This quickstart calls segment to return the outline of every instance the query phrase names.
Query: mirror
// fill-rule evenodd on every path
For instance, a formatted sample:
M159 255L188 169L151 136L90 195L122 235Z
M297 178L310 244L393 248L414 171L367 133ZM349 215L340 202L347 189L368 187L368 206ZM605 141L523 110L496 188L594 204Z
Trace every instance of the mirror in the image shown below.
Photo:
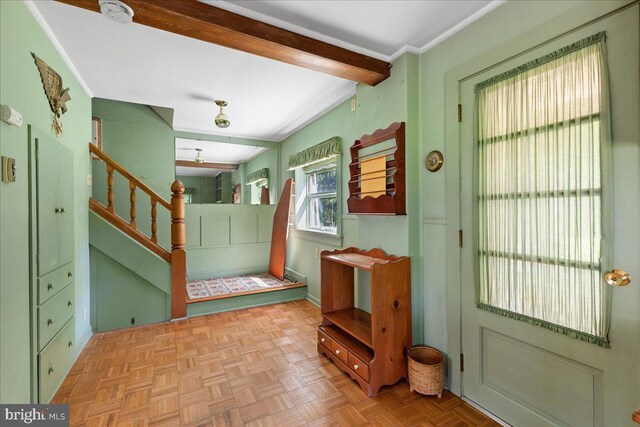
M185 203L197 204L277 204L277 196L274 191L277 187L277 149L268 147L180 138L175 138L176 160L176 178L185 185Z

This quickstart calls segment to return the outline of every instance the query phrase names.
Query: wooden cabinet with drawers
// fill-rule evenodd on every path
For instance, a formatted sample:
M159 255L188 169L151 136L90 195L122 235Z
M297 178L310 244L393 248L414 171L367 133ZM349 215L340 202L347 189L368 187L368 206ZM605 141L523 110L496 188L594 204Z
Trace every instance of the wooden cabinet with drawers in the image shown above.
M57 141L29 126L30 164L31 260L31 270L32 362L32 401L42 403L48 403L65 377L75 357L75 324L74 320L75 306L74 268L73 183L73 153Z
M407 351L411 345L411 323L410 258L388 255L379 249L368 251L352 248L341 250L323 251L321 261L321 308L323 319L318 331L317 350L328 357L341 369L350 375L370 397L376 396L381 386L393 384L407 376ZM354 268L370 272L371 302L371 314L354 306Z

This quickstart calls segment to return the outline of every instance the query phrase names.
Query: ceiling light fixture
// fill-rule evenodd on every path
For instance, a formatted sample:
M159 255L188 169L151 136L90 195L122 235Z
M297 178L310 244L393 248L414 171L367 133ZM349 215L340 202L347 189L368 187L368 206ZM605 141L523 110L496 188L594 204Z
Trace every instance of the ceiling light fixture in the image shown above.
M104 16L113 21L124 24L132 22L134 14L134 10L122 1L114 0L99 0L100 11Z
M201 152L204 151L200 148L196 148L195 150L197 153L197 154L194 160L195 163L204 163L204 161L201 155Z
M226 101L222 100L215 100L215 103L220 107L220 111L218 115L216 116L215 121L216 126L220 128L226 128L230 126L230 121L227 115L224 113L223 108L227 106L228 104Z

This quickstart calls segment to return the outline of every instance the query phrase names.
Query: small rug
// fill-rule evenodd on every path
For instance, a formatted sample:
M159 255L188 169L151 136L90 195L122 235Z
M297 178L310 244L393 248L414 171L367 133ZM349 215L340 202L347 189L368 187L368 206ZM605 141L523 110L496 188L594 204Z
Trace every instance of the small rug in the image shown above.
M281 281L266 273L239 276L188 281L186 286L189 299L194 299L238 293L281 287L298 283L285 278Z

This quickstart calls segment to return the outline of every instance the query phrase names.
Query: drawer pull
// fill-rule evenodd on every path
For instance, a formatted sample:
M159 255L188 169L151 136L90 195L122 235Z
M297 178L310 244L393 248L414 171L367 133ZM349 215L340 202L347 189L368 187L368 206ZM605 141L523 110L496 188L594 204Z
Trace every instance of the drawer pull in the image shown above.
M70 301L68 301L68 307L71 307L72 306L72 302Z
M50 282L47 286L47 290L52 290L53 288L52 282L51 284Z
M65 213L65 208L61 208L61 213Z
M60 209L59 208L55 208L54 212L56 213L60 213Z
M72 277L73 276L72 272L68 272L68 277Z
M320 340L322 344L323 343L325 342L325 338L321 338Z
M68 347L72 347L73 343L74 342L70 341L68 343Z
M337 354L340 354L340 350L335 350L336 355Z
M360 365L354 364L354 370L358 370L359 366Z
M54 367L50 367L48 370L48 374L50 375L55 372L55 371Z
M52 319L48 319L47 324L49 326L53 324L53 320Z

